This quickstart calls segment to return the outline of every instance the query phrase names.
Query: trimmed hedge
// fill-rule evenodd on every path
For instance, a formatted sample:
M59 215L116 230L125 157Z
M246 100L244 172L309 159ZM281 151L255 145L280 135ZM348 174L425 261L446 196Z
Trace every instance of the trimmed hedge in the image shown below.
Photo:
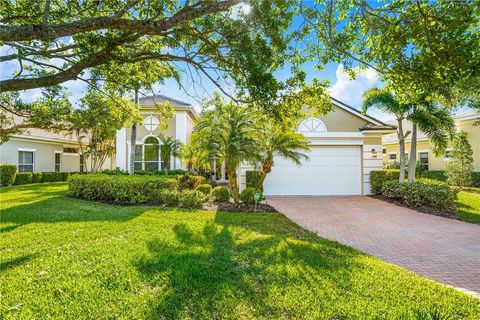
M386 181L395 180L398 182L399 178L399 170L389 169L390 170L372 171L371 170L370 177L371 189L373 193L377 194L381 194L383 185Z
M249 188L256 188L257 186L257 184L261 176L261 171L257 171L250 170L246 171L246 187Z
M0 186L8 186L14 183L17 169L17 165L1 164L0 167Z
M181 191L188 190L192 190L196 188L201 184L205 184L206 180L206 178L202 176L198 176L187 174L178 177L178 190Z
M151 176L126 176L95 174L90 175L72 175L69 181L69 187L68 192L70 196L81 199L101 201L118 204L123 204L127 205L136 204L147 203L152 201L152 197L158 196L156 191L161 189L174 190L178 187L176 180L165 177Z
M212 186L209 184L201 184L194 190L197 190L201 192L205 195L210 195L212 191Z
M189 208L201 208L207 197L206 198L205 194L197 190L186 190L181 196L181 203L182 207Z
M67 172L42 172L42 182L50 182L67 181L70 174Z
M400 201L410 207L427 207L442 210L455 211L455 201L458 190L449 186L448 184L441 182L424 179L420 179L412 183L400 183L394 180L384 182L382 189L382 194L387 197Z
M150 193L150 200L152 203L164 205L168 207L175 207L179 206L181 199L181 193L176 190L158 189L160 190L155 190Z
M446 181L447 179L447 175L446 177L445 171L441 170L427 170L429 171L424 171L422 174L422 178L432 179L435 180L442 181Z
M20 172L15 175L15 180L13 184L16 185L31 184L32 182L33 177L32 172Z
M182 169L173 169L171 170L166 170L168 171L162 170L136 170L135 169L134 174L139 175L162 175L160 176L167 175L185 175L186 173L186 171Z
M43 174L40 172L36 172L32 173L32 183L42 183Z
M249 187L241 191L240 196L240 200L247 204L254 204L254 194L258 192L261 193L258 189Z
M476 187L480 187L480 172L473 172L472 175L472 186Z
M212 191L212 193L211 193L215 201L221 203L228 203L230 199L230 195L228 189L224 187L220 186L216 186Z

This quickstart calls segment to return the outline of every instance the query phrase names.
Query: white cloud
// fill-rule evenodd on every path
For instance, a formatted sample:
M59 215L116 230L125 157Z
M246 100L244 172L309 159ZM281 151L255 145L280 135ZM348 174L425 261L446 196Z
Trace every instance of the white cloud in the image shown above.
M376 71L371 68L369 68L357 74L355 79L351 79L344 71L344 67L341 63L337 68L336 73L336 82L331 86L330 91L331 96L357 109L361 109L362 101L362 96L365 91L371 88L380 86L381 82ZM378 110L370 110L369 114L381 120L385 121L391 118L391 117Z

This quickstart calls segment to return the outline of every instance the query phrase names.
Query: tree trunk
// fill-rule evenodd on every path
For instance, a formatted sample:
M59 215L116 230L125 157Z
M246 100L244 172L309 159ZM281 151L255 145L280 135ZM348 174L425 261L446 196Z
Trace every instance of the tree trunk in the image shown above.
M233 199L235 204L239 204L239 191L237 181L237 176L235 168L230 168L230 166L227 166L227 171L229 176L228 182L229 180L230 193Z
M137 131L137 122L133 122L131 130L130 143L130 152L129 156L130 160L129 169L129 174L132 175L134 174L135 162L135 150ZM139 100L138 93L138 89L135 89L135 96L134 101L137 108L138 108Z
M399 153L400 151L399 159L400 163L399 180L400 183L403 183L405 179L405 137L403 129L403 122L402 124L403 119L399 119L398 122L398 131L397 131L399 142Z
M414 182L415 177L416 165L416 155L417 135L417 127L416 123L413 123L412 128L411 144L411 148L409 156L408 177L408 183L410 183Z

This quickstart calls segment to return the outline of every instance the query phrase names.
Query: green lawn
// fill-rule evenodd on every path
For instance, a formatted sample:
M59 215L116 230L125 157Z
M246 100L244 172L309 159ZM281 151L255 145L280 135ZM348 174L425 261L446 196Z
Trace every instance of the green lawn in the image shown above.
M303 230L280 214L251 214L158 209L144 206L122 207L65 198L65 182L1 188L1 231L0 318L13 319L160 319L281 318L312 319L413 319L415 313L437 310L453 315L453 319L477 319L480 312L480 300L428 280L407 271L334 242L323 240Z
M457 201L458 211L460 219L469 222L480 224L480 193L461 191L463 192L459 192Z

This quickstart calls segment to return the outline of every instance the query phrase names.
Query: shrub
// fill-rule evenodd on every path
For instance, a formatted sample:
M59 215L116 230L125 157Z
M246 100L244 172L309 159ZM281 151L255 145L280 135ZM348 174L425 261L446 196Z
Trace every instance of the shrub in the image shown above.
M246 186L247 188L251 187L252 188L256 188L259 180L261 176L261 171L257 171L249 170L250 171L246 171Z
M17 168L16 165L1 164L0 167L0 186L6 186L11 185L15 181L15 177Z
M212 191L212 196L213 196L215 201L217 202L224 203L228 203L230 199L230 195L228 189L224 187L220 186L216 186Z
M206 182L206 178L202 176L198 176L187 174L178 177L178 187L179 191L188 190L192 190L199 186L200 184L204 184Z
M188 208L201 208L203 203L205 202L206 198L205 194L197 190L187 190L182 194L181 199L181 203L183 207Z
M202 184L198 186L195 190L197 190L201 192L205 195L210 195L212 191L212 186L209 184Z
M470 186L472 183L473 161L473 150L467 138L467 134L463 131L459 131L452 140L451 160L445 164L447 180L450 185L454 185L462 187L465 186Z
M69 174L68 172L43 172L42 175L42 182L52 182L63 181L67 181Z
M182 175L186 174L186 171L182 169L174 169L170 170L166 170L168 171L162 170L136 170L135 169L134 174L139 175L162 175L160 176L167 175L172 175L170 176L178 175Z
M394 180L398 181L399 177L399 170L389 169L390 170L372 171L371 170L370 176L370 180L372 192L376 194L381 194L382 192L382 187L384 182L387 181Z
M472 186L476 187L480 187L480 172L473 172L472 175Z
M15 180L13 184L15 185L19 185L28 184L32 183L32 178L33 176L31 172L20 172L15 175Z
M390 198L400 200L406 205L412 207L428 207L441 210L451 210L455 205L457 190L456 188L452 188L445 183L441 182L424 179L420 179L412 183L401 183L393 181L385 182L382 190L382 194Z
M118 168L112 169L105 169L100 171L101 174L112 175L128 175L128 172L124 171L117 167Z
M447 179L445 172L446 171L440 170L427 170L429 171L424 171L421 176L423 178L431 179L441 181L446 181Z
M69 180L69 195L81 199L102 201L119 204L133 204L146 203L152 201L152 197L157 196L156 191L162 189L175 190L177 185L175 179L153 176L115 176L99 174L93 174L89 175L73 175Z
M384 169L394 169L399 170L400 168L400 162L398 161L393 161L391 162L385 163L384 165Z
M42 181L42 173L40 172L35 172L33 173L32 174L32 183L41 183Z
M261 193L258 189L249 187L251 188L245 188L240 194L240 200L241 200L245 203L249 204L253 204L254 202L254 194L258 192Z
M179 205L180 203L181 197L180 193L176 190L169 190L163 189L161 190L155 190L155 191L151 193L151 201L155 203L159 203L169 207L175 207Z

